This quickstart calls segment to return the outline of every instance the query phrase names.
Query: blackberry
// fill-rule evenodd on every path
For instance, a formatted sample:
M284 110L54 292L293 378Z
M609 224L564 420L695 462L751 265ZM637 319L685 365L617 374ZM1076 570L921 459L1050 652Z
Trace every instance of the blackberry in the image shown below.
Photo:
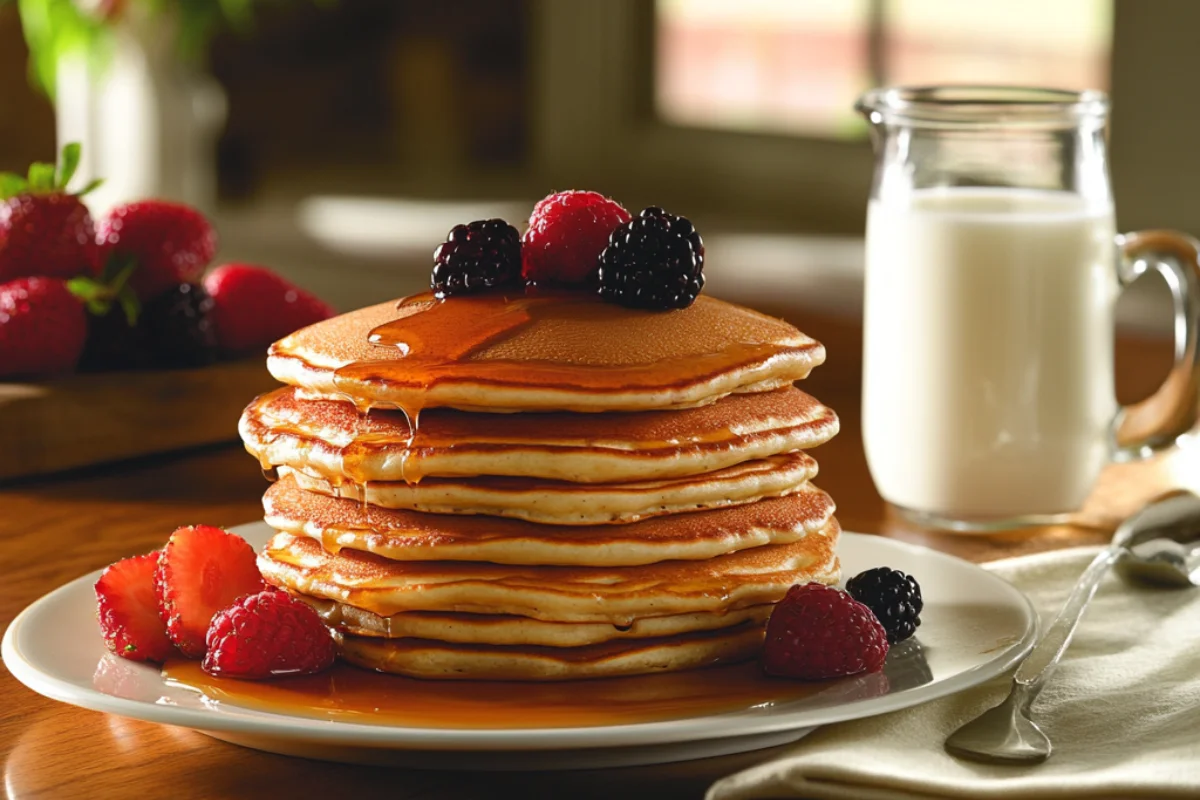
M440 300L449 296L475 293L517 282L521 269L521 239L516 229L502 219L489 219L453 226L443 243L434 251L434 262L430 282L431 288Z
M847 582L846 587L851 596L872 610L887 633L889 643L894 644L910 638L920 624L920 613L924 607L920 587L915 578L900 571L884 567L879 567L862 572Z
M155 366L167 368L205 366L216 362L218 353L215 329L211 317L213 300L201 285L181 283L161 294L142 307L139 324L146 332Z
M669 214L655 206L643 210L637 217L615 229L600 257L599 279L600 293L605 300L629 307L666 310L685 308L691 305L704 287L704 247L701 237L688 219Z
M78 367L80 372L94 372L148 369L152 366L152 358L145 331L141 326L129 324L121 308L114 306L102 315L88 314L88 329L86 343Z

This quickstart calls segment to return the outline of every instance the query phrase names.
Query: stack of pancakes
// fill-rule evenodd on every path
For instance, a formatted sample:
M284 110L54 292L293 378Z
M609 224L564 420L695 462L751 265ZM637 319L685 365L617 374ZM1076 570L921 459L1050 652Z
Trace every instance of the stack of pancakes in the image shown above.
M265 494L266 521L278 531L258 558L264 577L313 605L333 630L343 659L378 670L426 678L549 680L658 672L744 659L757 654L772 605L795 583L837 581L836 525L831 498L811 483L818 465L805 451L830 439L839 428L835 413L792 385L825 359L822 346L784 322L704 296L687 309L664 312L629 310L580 293L434 299L427 295L367 308L302 330L274 344L267 362L273 375L289 386L255 399L239 426L248 450L278 479Z

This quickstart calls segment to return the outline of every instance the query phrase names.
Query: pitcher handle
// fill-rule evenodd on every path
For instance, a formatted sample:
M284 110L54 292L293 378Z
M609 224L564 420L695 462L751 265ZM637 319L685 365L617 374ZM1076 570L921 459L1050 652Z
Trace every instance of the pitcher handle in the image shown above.
M1120 286L1124 288L1150 270L1155 270L1164 278L1172 293L1174 313L1174 365L1161 386L1152 396L1134 405L1121 408L1110 429L1110 451L1113 461L1126 462L1145 458L1171 446L1196 426L1200 405L1200 260L1200 242L1188 235L1168 230L1147 230L1116 236L1118 252L1117 269Z

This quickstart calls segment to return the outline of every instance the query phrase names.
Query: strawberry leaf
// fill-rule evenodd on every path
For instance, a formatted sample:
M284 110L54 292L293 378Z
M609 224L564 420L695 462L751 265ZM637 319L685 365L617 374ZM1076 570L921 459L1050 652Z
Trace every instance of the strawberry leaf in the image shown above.
M76 196L84 196L97 188L104 183L104 179L100 178L96 178L87 183L80 191L76 192Z
M8 172L0 172L0 200L6 200L22 193L27 189L27 182L25 178L19 175Z
M115 253L110 254L102 268L100 276L100 281L113 289L114 293L118 291L123 287L138 265L136 258L130 254Z
M140 303L136 294L131 286L124 286L117 292L117 300L124 314L129 327L134 327L137 323L138 318L140 314Z
M52 164L36 162L30 165L28 173L28 190L37 193L49 193L55 190L55 179L56 167Z
M113 292L118 294L127 288L127 282L140 264L132 255L115 255L109 259L105 269L106 273L110 270L114 271L112 277L108 282Z
M135 326L140 314L140 304L135 292L127 283L138 267L137 259L127 255L112 255L106 262L99 278L80 276L67 281L68 290L83 301L89 312L96 316L105 316L111 312L114 302L119 305L129 326Z
M65 189L73 177L78 167L81 157L81 145L77 142L67 143L63 148L56 181L56 188Z
M78 276L67 281L66 285L69 291L83 302L90 313L96 316L103 316L107 314L112 304L112 291L107 285L90 277Z

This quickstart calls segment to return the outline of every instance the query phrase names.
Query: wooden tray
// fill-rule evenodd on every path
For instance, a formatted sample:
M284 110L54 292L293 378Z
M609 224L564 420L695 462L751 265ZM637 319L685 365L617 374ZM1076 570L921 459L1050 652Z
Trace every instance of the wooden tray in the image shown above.
M257 395L279 385L266 371L265 360L260 357L197 369L103 373L78 375L43 383L0 383L0 480L47 473L237 439L237 423L243 409Z

